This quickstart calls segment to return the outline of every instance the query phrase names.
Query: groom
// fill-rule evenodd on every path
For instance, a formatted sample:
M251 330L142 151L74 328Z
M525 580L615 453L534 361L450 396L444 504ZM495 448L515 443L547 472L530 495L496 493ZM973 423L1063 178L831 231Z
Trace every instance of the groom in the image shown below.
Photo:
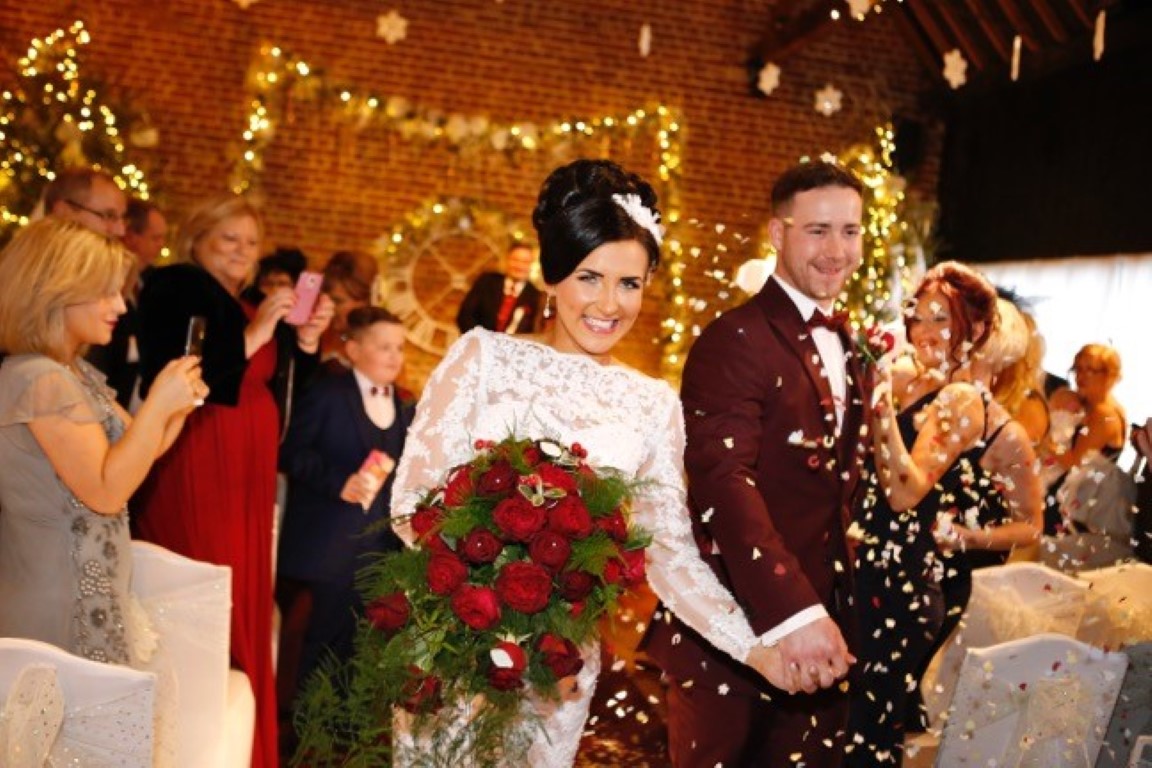
M862 187L855 175L835 164L812 162L787 170L773 187L769 236L778 256L776 271L756 297L713 322L693 345L683 374L682 395L687 437L685 459L694 529L709 564L742 605L754 632L780 654L772 686L752 670L716 650L667 611L660 611L647 639L647 651L669 676L668 702L669 749L675 768L758 766L841 766L848 706L844 677L854 661L845 638L851 636L849 553L845 537L865 449L867 388L852 340L841 318L831 317L832 304L862 260Z

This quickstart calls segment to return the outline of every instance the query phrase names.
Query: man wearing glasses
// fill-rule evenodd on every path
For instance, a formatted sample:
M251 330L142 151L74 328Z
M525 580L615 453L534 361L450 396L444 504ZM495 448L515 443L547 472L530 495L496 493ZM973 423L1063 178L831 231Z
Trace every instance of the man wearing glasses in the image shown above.
M48 186L45 193L44 208L47 215L75 222L95 232L119 239L125 235L125 214L127 205L125 195L108 174L94 169L74 169L61 172Z

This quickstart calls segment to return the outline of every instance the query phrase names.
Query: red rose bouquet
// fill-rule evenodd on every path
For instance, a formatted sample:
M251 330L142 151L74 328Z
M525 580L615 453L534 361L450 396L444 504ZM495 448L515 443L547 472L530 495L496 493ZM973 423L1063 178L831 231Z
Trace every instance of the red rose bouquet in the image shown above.
M524 719L522 697L559 698L558 682L582 670L580 646L596 638L599 619L613 612L623 591L644 580L644 549L650 537L629 521L635 482L610 471L593 471L580 445L564 446L552 441L508 438L497 443L479 441L472 461L449 472L444 484L428 492L408 521L418 539L414 548L384 556L361 571L358 581L367 606L351 664L342 668L331 665L312 681L298 710L297 724L302 740L296 763L310 765L375 764L389 755L389 727L394 707L408 711L411 731L435 753L430 764L447 764L465 756L476 765L517 760L531 743L537 724ZM470 703L467 719L449 704Z

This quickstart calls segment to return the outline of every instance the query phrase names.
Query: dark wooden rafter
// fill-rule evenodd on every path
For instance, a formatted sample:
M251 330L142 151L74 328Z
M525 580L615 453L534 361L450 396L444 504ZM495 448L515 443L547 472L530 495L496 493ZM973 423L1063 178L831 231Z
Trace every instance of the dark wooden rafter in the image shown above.
M975 68L979 70L984 70L987 64L983 51L973 40L959 15L957 6L949 3L939 3L935 5L936 11L942 18L954 37L958 42L958 46Z
M932 44L942 59L943 54L955 47L937 23L926 6L924 0L905 0L909 10Z
M1008 62L1011 55L1009 50L1010 38L1008 41L1002 40L990 16L992 10L981 4L981 0L965 0L972 15L976 20L980 28L1002 61Z
M1057 43L1065 43L1068 39L1068 33L1065 29L1053 7L1048 0L1031 0L1031 6L1036 13L1047 30Z
M942 65L942 58L932 46L924 31L913 17L906 13L898 12L895 15L906 39L910 41L917 55L928 71L939 72Z
M832 20L828 9L820 3L805 9L792 16L778 16L773 18L769 27L753 50L760 60L780 63L802 46L829 29Z
M1081 2L1074 0L1068 4L1076 16L1087 29L1093 29L1095 23L1093 18L1089 14L1086 8L1082 6Z
M1023 44L1030 52L1036 52L1040 50L1037 33L1030 22L1026 19L1017 4L1017 0L1001 0L1001 7L1017 34L1021 35Z

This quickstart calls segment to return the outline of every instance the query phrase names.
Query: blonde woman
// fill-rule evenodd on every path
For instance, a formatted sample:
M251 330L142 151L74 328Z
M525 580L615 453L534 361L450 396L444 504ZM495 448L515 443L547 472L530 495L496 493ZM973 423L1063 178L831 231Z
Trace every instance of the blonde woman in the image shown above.
M134 419L120 407L102 375L82 358L87 346L107 344L125 305L120 292L133 258L117 241L68 222L49 217L19 231L0 257L0 346L7 355L0 370L0 528L0 635L39 639L91 660L131 665L133 630L128 604L131 555L126 504L157 458L174 442L188 415L210 393L201 378L198 358L181 356L158 371L149 394Z
M307 323L294 328L280 323L296 302L292 289L277 289L255 306L241 299L241 291L253 277L264 231L260 212L244 197L228 196L208 201L192 212L178 239L179 264L159 270L148 281L139 302L142 392L150 391L157 371L183 351L191 317L204 317L203 376L213 389L205 406L191 417L184 434L141 489L140 536L190 557L232 567L232 664L249 674L257 702L257 727L252 766L277 766L277 718L272 653L272 538L280 413L272 390L287 377L301 378L316 365L319 340L332 315L331 301L321 298Z

